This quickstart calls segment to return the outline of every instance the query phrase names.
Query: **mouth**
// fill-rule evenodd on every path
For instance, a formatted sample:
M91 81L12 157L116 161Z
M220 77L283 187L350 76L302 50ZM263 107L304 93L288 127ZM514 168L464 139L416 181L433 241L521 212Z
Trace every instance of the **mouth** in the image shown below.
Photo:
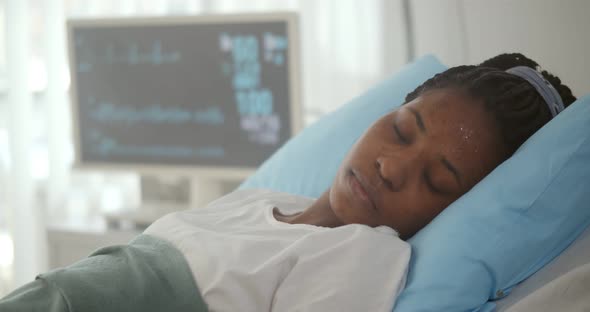
M356 197L363 203L368 207L372 209L377 210L373 197L372 190L368 184L367 184L365 179L355 170L351 168L349 176L349 186Z

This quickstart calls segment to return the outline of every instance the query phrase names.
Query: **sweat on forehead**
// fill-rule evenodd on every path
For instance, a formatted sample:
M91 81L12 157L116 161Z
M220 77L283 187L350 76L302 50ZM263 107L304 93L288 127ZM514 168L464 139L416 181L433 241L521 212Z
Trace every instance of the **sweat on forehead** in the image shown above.
M418 114L431 138L430 144L439 144L438 148L451 160L466 170L480 171L488 165L481 166L481 162L495 165L503 155L503 143L494 116L486 110L481 100L473 98L453 89L440 89L426 92L400 108L407 109Z

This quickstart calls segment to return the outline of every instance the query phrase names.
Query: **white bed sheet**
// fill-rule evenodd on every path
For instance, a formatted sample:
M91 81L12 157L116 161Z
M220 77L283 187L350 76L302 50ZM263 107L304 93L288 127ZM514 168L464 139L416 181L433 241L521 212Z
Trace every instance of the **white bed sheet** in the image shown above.
M544 312L567 311L577 312L590 311L590 263L587 263L555 279L524 298L509 308L506 312Z
M497 311L509 311L511 307L526 297L557 278L590 262L590 227L588 227L568 248L552 261L543 268L534 274L522 283L516 286L508 296L502 299L497 301Z

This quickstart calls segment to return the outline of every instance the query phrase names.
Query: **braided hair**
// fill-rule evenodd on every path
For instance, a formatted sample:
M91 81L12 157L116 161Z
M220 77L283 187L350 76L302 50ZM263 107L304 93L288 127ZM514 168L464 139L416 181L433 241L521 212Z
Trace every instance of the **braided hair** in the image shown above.
M520 145L552 118L548 105L534 87L524 79L504 71L515 66L526 66L541 72L544 78L552 84L561 97L565 108L576 100L568 86L562 84L559 78L540 68L536 62L519 53L498 55L478 65L467 65L454 67L436 75L422 84L406 96L405 103L408 103L427 91L444 88L455 88L465 92L468 96L483 100L486 110L492 113L495 117L503 140L508 150L508 157L514 153Z

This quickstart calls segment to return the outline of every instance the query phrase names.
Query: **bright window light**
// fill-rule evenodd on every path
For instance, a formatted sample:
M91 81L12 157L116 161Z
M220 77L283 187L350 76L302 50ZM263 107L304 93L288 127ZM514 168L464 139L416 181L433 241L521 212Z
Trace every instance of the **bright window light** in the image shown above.
M12 265L13 261L13 243L11 237L6 233L0 232L0 298L7 294L12 289L13 277Z
M12 266L14 254L13 253L13 243L11 238L8 234L4 233L0 233L0 272Z

